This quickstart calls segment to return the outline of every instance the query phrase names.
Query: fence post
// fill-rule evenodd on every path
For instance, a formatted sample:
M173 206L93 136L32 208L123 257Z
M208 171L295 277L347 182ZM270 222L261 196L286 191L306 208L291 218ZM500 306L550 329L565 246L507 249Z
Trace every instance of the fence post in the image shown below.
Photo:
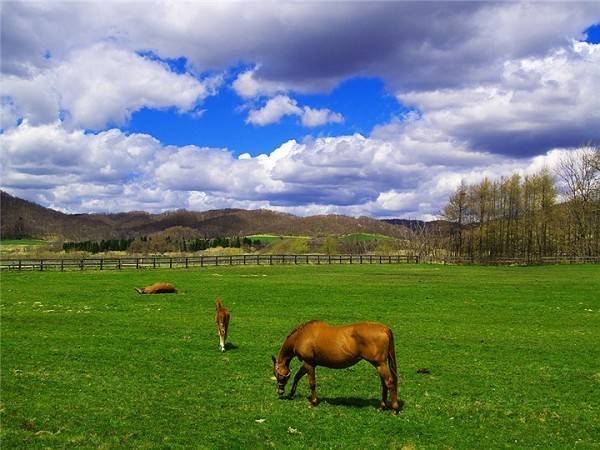
M218 266L218 261L219 257L217 256L215 256L215 266Z
M294 255L294 264L297 264L297 255Z
M360 264L363 264L363 255L360 255Z
M246 254L244 254L243 257L243 264L246 265Z
M121 258L118 258L118 265L117 263L118 270L121 270Z
M353 256L354 255L350 254L350 264L353 264Z
M41 259L40 262L40 271L43 271L43 259Z
M391 255L388 255L388 264L391 264Z
M18 268L19 271L23 270L22 269L22 260L19 259Z
M64 271L64 261L65 260L61 259L61 271Z
M139 266L140 261L139 258L136 257L136 269L139 269L140 265Z
M188 257L185 257L185 267L187 270L188 266Z
M273 263L273 255L270 255L269 258L269 264L272 265Z
M200 256L200 266L203 267L204 265L204 256L202 256L204 255Z
M100 270L103 270L103 258L101 258L100 261Z
M84 266L84 261L82 258L80 261L80 270L83 270Z
M157 258L153 257L153 267L155 270L156 266L156 259Z

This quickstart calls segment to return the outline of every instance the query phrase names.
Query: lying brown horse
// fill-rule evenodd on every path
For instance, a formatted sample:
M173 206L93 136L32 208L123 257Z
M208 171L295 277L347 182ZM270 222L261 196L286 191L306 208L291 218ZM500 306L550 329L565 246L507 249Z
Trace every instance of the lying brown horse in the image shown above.
M223 307L221 299L217 298L215 303L216 309L216 313L215 320L220 341L220 348L223 353L225 350L225 341L227 337L228 331L228 326L230 318L230 314L229 310Z
M298 383L304 375L308 373L311 392L310 402L313 406L318 403L316 390L315 367L320 366L331 368L347 368L364 359L376 368L381 380L382 396L380 408L386 409L388 390L391 395L390 407L396 413L401 408L397 396L398 379L393 334L387 326L377 323L365 322L342 326L332 326L320 321L310 321L299 326L288 335L283 344L277 358L272 355L274 375L277 381L279 395L283 395L291 373L289 366L291 360L296 356L303 364L296 373L290 393L290 398L294 397Z
M142 288L133 288L140 294L149 294L170 293L177 293L177 291L173 285L169 283L158 282L150 286Z

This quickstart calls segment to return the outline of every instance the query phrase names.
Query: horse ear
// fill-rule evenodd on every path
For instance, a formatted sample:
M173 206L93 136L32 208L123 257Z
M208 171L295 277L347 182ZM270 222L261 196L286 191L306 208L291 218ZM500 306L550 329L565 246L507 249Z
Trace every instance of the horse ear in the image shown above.
M276 359L272 354L271 359L272 357L272 361L275 365L276 362Z

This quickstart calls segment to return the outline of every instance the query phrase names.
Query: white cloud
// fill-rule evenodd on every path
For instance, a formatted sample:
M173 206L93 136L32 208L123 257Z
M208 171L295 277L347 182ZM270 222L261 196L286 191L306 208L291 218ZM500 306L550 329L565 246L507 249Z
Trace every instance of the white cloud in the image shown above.
M254 125L263 126L270 124L279 122L281 118L287 115L302 115L302 109L298 106L296 101L284 95L279 95L270 99L261 109L250 109L246 122Z
M165 64L116 47L110 44L102 43L70 53L67 59L27 77L12 75L2 76L2 96L12 98L15 114L26 119L32 124L50 123L58 119L61 109L66 115L66 122L73 127L100 129L111 123L122 124L128 120L132 113L144 107L153 108L174 107L183 112L192 110L206 97L213 94L219 82L219 78L211 78L200 81L189 74L176 74Z
M329 123L340 123L344 120L342 115L325 108L323 109L315 109L305 106L302 113L301 118L302 124L307 127L314 127L322 125Z
M36 126L25 123L0 135L3 186L11 192L39 202L73 212L140 210L158 211L179 208L205 209L226 207L269 208L296 213L333 213L380 216L429 217L437 214L461 179L471 182L515 172L530 173L542 167L552 168L565 150L554 150L546 155L524 160L504 158L488 153L474 153L456 143L431 135L426 142L420 141L409 125L403 124L409 132L391 139L353 135L311 139L304 142L288 141L270 153L253 157L247 154L236 157L226 149L211 148L164 146L150 136L141 134L125 134L115 129L99 133L66 130L60 123ZM435 154L442 154L443 158L435 161Z
M382 2L369 8L350 2L318 8L304 3L257 4L240 15L240 4L156 3L149 9L145 3L8 3L2 7L2 102L0 112L4 133L0 135L3 187L28 198L71 211L144 209L154 211L172 208L267 207L298 213L339 213L382 216L433 217L462 178L469 182L519 171L524 174L555 163L570 147L600 136L600 103L598 92L600 57L597 45L568 42L600 17L600 4L516 3L424 3ZM298 104L291 92L326 92L342 80L354 75L379 76L396 92L399 100L416 107L419 111L375 128L368 138L358 134L286 142L268 154L237 156L227 149L165 146L150 136L113 130L88 134L79 128L96 129L126 121L134 111L144 107L177 109L199 115L198 105L219 86L219 79L202 79L172 72L165 63L138 55L138 50L151 51L163 58L185 56L193 73L224 69L236 64L253 64L255 68L239 75L232 86L236 93L257 107L249 111L247 122L261 127L291 115L308 127L343 121L339 113Z
M296 101L285 95L278 95L269 99L263 107L258 109L251 109L245 122L259 126L263 126L279 122L284 116L291 115L300 117L302 125L306 127L314 127L324 125L328 123L339 123L343 121L343 116L326 108L322 109L316 109L305 106L301 108Z
M273 96L276 94L286 92L288 89L284 84L260 79L256 77L257 68L240 73L232 84L234 90L241 98L248 99L261 96Z
M471 147L506 154L535 154L554 146L565 146L579 144L590 139L600 139L600 99L598 84L600 77L600 45L575 43L568 47L556 50L542 58L529 58L505 61L501 78L496 82L478 86L458 89L439 89L427 91L399 92L398 97L401 102L418 108L422 115L421 119L413 122L416 126L443 133L452 138L468 142Z
M496 80L505 60L544 55L550 49L562 46L568 38L583 39L583 30L600 20L600 5L596 2L497 3L487 2L428 2L418 5L408 2L383 2L365 6L356 2L326 3L320 5L301 3L256 3L251 6L237 2L155 2L150 8L146 2L79 2L6 2L2 9L2 72L22 75L48 65L46 54L61 61L75 49L83 48L108 39L129 50L151 50L163 58L187 57L191 65L199 72L209 69L220 70L242 62L261 66L253 76L269 95L275 95L283 85L287 90L322 91L330 89L342 79L357 75L379 76L395 89L429 90L435 87L452 88ZM240 90L249 96L255 87Z

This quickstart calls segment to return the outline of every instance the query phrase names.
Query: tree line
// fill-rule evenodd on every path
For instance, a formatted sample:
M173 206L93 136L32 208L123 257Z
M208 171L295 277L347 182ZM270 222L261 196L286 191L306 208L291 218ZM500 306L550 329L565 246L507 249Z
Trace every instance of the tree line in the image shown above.
M497 180L483 179L480 183L471 184L461 183L451 196L443 212L444 217L453 224L443 244L449 253L460 256L483 257L522 257L531 258L560 255L595 256L600 255L600 147L586 146L563 157L554 173L545 168L536 174L523 176L517 174Z
M72 251L83 251L92 253L96 253L110 251L126 251L130 246L134 239L108 239L110 240L92 241L89 240L80 242L63 242L63 250L67 252Z
M113 239L97 241L88 240L79 242L67 242L63 243L63 250L67 252L72 251L83 251L95 254L108 251L126 251L143 252L148 250L164 252L168 251L189 252L195 252L218 247L228 248L255 247L262 247L263 243L258 239L253 239L246 237L220 237L207 239L197 238L183 238L168 236L160 237L160 239L145 236L134 239Z

